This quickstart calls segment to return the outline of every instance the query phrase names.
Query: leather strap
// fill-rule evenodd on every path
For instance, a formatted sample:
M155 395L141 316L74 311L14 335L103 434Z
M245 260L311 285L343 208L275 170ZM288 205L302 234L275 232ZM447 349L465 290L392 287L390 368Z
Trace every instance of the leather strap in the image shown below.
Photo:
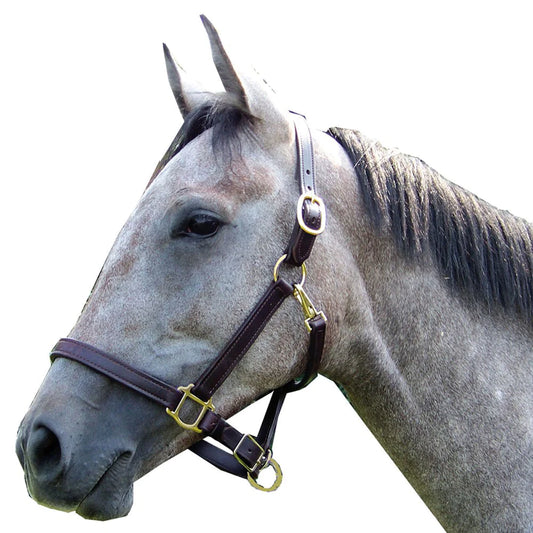
M325 225L325 209L316 192L315 178L314 153L310 129L304 116L292 112L296 134L296 142L298 158L297 177L300 184L301 200L298 204L299 213L292 232L286 252L287 257L285 262L295 266L300 266L309 258L317 235Z
M231 450L231 455L203 440L190 447L192 451L224 471L243 477L257 477L259 470L271 462L271 449L279 415L287 393L302 389L316 377L324 345L326 326L326 316L320 313L306 320L310 333L306 370L300 379L293 381L274 391L257 438L240 433L210 407L203 410L196 429L216 440ZM192 389L180 387L194 398L207 405L214 394L249 349L283 301L297 289L279 278L270 284L262 297L213 363L200 377ZM293 114L296 131L296 140L298 156L298 176L302 193L298 202L297 220L287 250L286 263L299 266L309 257L316 237L323 230L325 223L325 209L321 199L316 195L313 150L310 131L304 116ZM111 355L90 345L73 339L63 338L56 345L50 355L53 362L57 357L63 357L79 362L136 391L172 411L176 411L186 393L160 379L120 361Z
M289 382L284 386L273 391L271 398L256 440L260 447L259 449L253 441L248 440L248 446L239 446L239 458L251 467L256 464L261 455L261 449L264 451L272 449L277 423L285 398L288 393L300 390L308 385L317 375L325 340L326 322L322 315L318 315L307 323L311 327L306 370L300 379ZM203 440L189 447L193 452L221 470L246 479L248 471L234 456ZM214 412L208 411L199 426L205 436L211 437L233 451L235 447L244 437L221 417Z
M241 463L236 460L233 455L204 440L200 440L189 447L189 450L220 470L242 478L246 479L248 472Z
M218 414L208 410L198 426L204 437L210 436L234 453L228 453L203 440L189 447L193 452L223 471L245 478L250 470L259 464L267 450L271 450L279 416L287 393L299 390L306 386L316 377L324 344L326 323L320 314L308 322L311 329L309 346L307 356L307 366L303 376L274 391L256 439L251 439L238 431ZM65 338L57 343L50 356L52 361L59 357L65 357L79 362L121 383L164 406L172 410L176 408L183 394L171 385L153 376L132 367L101 350L82 342L73 339ZM256 478L260 468L250 474ZM269 300L263 297L260 303ZM235 453L239 456L240 461L235 458ZM247 465L248 469L243 466L242 461ZM245 326L238 331L246 330Z
M297 167L297 172L300 184L301 193L308 192L316 192L315 179L314 154L310 129L304 116L295 112L291 112L295 127L296 135L296 140L298 159L299 163Z
M175 409L181 399L182 393L172 386L144 372L140 371L104 352L85 343L69 338L64 338L57 343L50 356L53 362L57 357L64 357L79 362L108 377L138 392L165 407ZM231 426L226 420L213 411L207 411L199 426L205 436L210 436L231 450L235 450L241 460L251 469L260 462L265 450L270 449L281 404L274 408L270 407L266 414L263 426L268 429L266 437L259 448L252 439L250 439ZM191 446L191 450L219 468L240 477L247 478L248 471L234 456L204 441L201 441Z
M53 349L50 355L52 362L58 357L64 357L79 362L108 377L136 391L166 408L175 409L182 395L175 387L141 370L134 368L103 351L88 344L69 338L61 338Z
M204 440L198 442L188 448L214 466L225 472L241 477L246 478L250 470L263 459L265 453L272 449L273 442L279 416L287 392L282 388L274 390L257 437L254 439L239 433L223 419L211 411L204 419L200 425L205 435L213 438L234 452L228 453ZM260 467L251 473L255 478L259 472ZM248 469L243 466L242 462L248 465ZM235 458L235 453L239 455L239 460Z
M217 358L196 382L192 392L200 399L207 401L221 385L252 345L273 315L285 299L293 293L293 286L280 278L276 281L271 283L268 289Z
M320 314L307 322L310 328L310 338L307 356L307 365L303 376L296 380L290 382L282 388L287 392L294 392L303 389L313 381L317 376L322 356L325 341L326 329L326 320L322 314Z
M272 316L282 303L293 291L292 286L280 278L276 282L272 282L257 304L217 358L197 381L191 392L203 401L208 401L253 344ZM50 355L52 362L59 356L75 360L127 386L171 410L175 410L183 396L183 393L160 379L133 367L117 359L113 356L88 344L69 338L63 338L56 345Z

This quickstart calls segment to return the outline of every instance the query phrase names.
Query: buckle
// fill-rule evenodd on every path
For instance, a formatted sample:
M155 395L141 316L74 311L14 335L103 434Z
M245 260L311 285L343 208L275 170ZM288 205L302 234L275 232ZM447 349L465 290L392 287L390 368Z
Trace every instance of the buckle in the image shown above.
M233 455L238 462L250 473L255 473L263 468L267 464L273 455L269 449L265 454L265 451L255 438L248 434L246 434L241 439L233 451ZM253 450L249 448L248 450L249 454L240 453L240 449L247 444L250 445L250 443L258 450L258 457L253 465L250 467L250 462L245 458L249 458Z
M190 392L194 386L193 382L186 387L180 386L177 390L183 393L183 395L175 410L173 411L166 407L166 413L176 421L178 425L184 429L193 431L198 433L202 433L202 431L198 426L208 410L214 411L215 409L211 398L206 402L205 402ZM193 423L184 422L180 417L180 412L184 405L187 399L188 399L201 406L201 410L196 419Z
M282 474L280 466L272 457L272 453L270 449L265 451L255 438L246 433L241 439L233 451L233 455L238 462L247 470L247 478L250 484L257 489L266 492L270 492L275 490L281 485L282 479ZM257 482L257 478L260 472L270 466L274 469L276 478L271 486L265 487ZM258 458L251 467L244 458L244 455L240 453L240 449L245 445L250 443L258 450ZM247 450L251 453L252 449Z
M305 192L299 197L297 207L297 220L300 227L304 232L314 236L320 235L324 231L326 224L326 209L323 200L318 196L310 192ZM302 214L304 203L307 200L314 204L317 204L320 212L320 227L316 229L309 227L304 220Z

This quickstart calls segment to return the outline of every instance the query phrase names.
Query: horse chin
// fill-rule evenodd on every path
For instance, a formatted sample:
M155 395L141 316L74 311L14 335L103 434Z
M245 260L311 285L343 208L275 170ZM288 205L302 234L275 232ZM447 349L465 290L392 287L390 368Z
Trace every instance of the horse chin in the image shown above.
M89 493L76 508L76 512L84 518L95 520L108 520L125 516L129 513L133 503L133 481L131 475L128 475L128 468L130 464L130 454L122 454L110 467L99 480Z

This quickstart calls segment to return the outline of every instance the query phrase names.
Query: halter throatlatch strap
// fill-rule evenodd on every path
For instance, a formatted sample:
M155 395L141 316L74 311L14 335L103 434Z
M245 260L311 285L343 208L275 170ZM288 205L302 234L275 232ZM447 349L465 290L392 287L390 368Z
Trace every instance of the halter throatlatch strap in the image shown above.
M263 491L273 491L280 485L282 477L280 466L272 457L272 446L279 415L287 393L299 390L308 385L317 375L324 344L327 319L323 312L317 311L303 287L306 272L305 261L310 255L316 237L324 230L326 219L325 203L316 195L313 150L310 132L305 117L293 113L298 157L298 176L301 192L297 205L296 221L286 252L274 267L274 279L248 316L214 361L193 385L175 387L158 378L125 363L104 351L74 339L64 338L57 343L50 355L52 361L59 357L74 360L126 386L165 407L168 414L183 428L212 438L233 452L228 453L202 440L190 447L192 451L220 469L248 479L253 486ZM301 305L306 327L310 335L306 369L301 377L274 391L257 436L240 433L216 412L211 398L256 340L268 322L287 297L293 295ZM302 268L303 277L301 283L291 285L277 275L281 262ZM257 482L258 474L267 467L272 467L277 478L271 487L264 487ZM195 420L184 420L182 412L184 405L196 407Z

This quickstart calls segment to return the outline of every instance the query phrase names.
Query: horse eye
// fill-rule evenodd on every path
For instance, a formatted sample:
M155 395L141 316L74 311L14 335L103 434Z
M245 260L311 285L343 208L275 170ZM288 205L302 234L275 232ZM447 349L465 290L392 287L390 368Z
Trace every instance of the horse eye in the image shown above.
M178 228L172 231L171 237L176 238L180 236L184 236L194 238L208 238L214 236L223 224L214 214L203 212L197 212L190 215L188 219Z

